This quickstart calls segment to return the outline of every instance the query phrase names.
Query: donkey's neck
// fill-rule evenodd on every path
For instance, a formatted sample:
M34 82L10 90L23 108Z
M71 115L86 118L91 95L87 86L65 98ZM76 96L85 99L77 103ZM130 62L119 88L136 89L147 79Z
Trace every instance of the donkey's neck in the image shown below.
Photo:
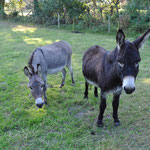
M39 56L40 56L37 48L32 54L30 58L29 63L28 62L29 67L33 73L36 73L37 71L37 65L40 64L40 60Z
M107 89L111 89L113 88L121 85L121 75L119 75L117 67L118 67L117 64L116 59L117 61L118 51L116 48L114 51L109 52L108 56L107 54L106 62L103 63L105 63L104 67L105 65L104 73L106 73L102 76L104 76L105 85L104 83L104 87L105 91Z
M119 79L118 78L120 79L120 74L118 74L118 68L117 61L118 53L119 51L117 46L114 51L111 52L111 57L112 65L111 69L113 70L111 70L114 77L115 78ZM121 72L120 71L120 73L121 73Z

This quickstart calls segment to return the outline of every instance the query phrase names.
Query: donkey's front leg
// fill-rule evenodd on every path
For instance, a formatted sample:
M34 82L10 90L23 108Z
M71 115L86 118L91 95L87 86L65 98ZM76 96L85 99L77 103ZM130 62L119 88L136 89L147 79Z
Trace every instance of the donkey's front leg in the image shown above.
M47 79L45 74L42 78L43 78L44 83L43 87L44 97L44 104L47 104L47 92L46 94L47 86Z
M48 83L44 82L44 88L43 86L44 96L44 104L47 104L47 93L46 92L47 88L47 84Z
M112 104L113 108L113 112L114 124L115 126L119 126L120 124L120 122L118 118L118 112L119 102L120 94L118 95L114 94L113 96L113 100Z
M94 96L97 97L98 97L98 88L96 86L94 89Z
M101 92L101 97L100 108L100 112L98 117L97 126L99 127L103 127L103 120L102 122L103 118L103 115L106 108L106 96L102 93Z

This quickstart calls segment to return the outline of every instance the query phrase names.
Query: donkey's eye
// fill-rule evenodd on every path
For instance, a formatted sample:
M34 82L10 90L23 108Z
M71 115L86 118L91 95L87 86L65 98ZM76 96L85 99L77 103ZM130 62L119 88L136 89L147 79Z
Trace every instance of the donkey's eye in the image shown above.
M32 89L34 88L30 87L31 90L34 90Z
M118 62L119 66L122 67L124 66L124 63Z
M140 66L139 65L138 63L135 63L135 66L136 68Z
M44 87L44 85L42 85L41 88L42 90Z

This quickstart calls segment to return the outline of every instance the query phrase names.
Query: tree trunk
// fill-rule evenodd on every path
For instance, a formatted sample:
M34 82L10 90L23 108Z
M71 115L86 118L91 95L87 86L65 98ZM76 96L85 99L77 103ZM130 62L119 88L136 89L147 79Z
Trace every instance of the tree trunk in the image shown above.
M113 14L113 8L114 10L113 6L111 6L110 11L110 16L114 15Z
M111 23L110 16L108 16L108 33L110 33L110 25Z
M35 15L39 15L39 5L38 0L34 0L34 13Z
M58 28L60 28L60 16L58 12Z
M103 22L103 8L100 8L100 11L101 19Z
M4 6L5 0L0 0L0 17L2 17L3 18L5 14L4 11Z
M93 11L94 17L96 15L95 10L97 7L96 0L92 0L93 2Z
M117 0L116 4L115 5L117 13L118 17L119 15L118 6L120 2L118 1L120 0Z

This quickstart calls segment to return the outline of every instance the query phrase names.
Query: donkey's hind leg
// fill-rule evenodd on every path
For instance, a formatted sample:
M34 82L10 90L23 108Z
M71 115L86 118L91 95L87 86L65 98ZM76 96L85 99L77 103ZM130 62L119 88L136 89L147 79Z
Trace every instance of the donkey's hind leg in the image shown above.
M94 96L97 97L98 97L98 88L96 86L94 89Z
M69 69L71 76L72 83L74 86L75 83L73 75L73 71L71 61L71 56L68 58L67 67Z
M64 67L61 72L62 72L62 82L60 86L61 89L64 85L65 83L66 71Z
M84 98L87 98L88 100L88 88L89 84L86 80L85 82L85 87Z

